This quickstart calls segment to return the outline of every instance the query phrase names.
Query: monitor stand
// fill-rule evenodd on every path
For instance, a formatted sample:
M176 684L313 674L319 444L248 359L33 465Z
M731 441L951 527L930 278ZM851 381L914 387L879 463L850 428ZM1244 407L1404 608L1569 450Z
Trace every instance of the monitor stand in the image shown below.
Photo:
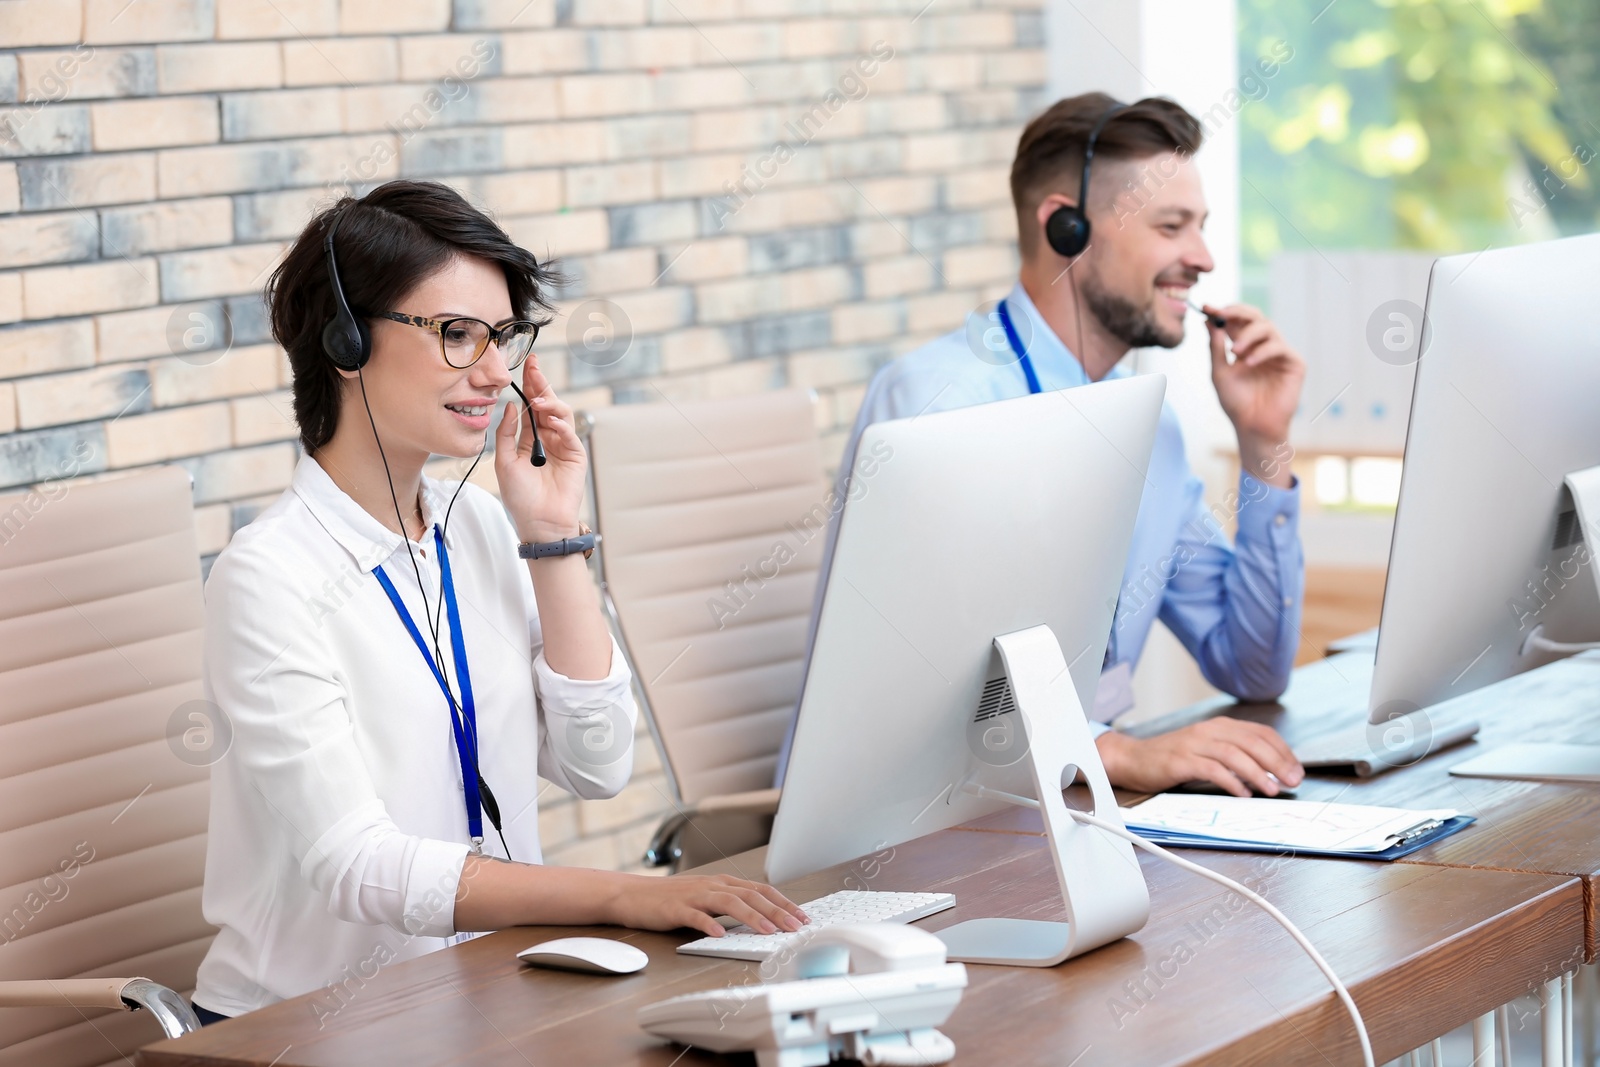
M1042 625L996 637L994 643L1011 690L1027 743L1026 761L1035 790L1068 919L1065 923L1013 918L979 918L935 932L947 945L947 958L958 962L1040 967L1049 967L1140 930L1149 916L1149 893L1131 844L1071 820L1061 792L1080 772L1089 784L1096 817L1122 825L1118 808L1058 641L1048 626Z
M1474 758L1450 768L1449 773L1456 776L1565 782L1600 783L1600 745L1565 743L1518 743L1498 746ZM1600 515L1600 465L1567 474L1564 483L1573 500L1580 535L1588 554L1579 564L1590 570L1600 594ZM1572 653L1596 647L1600 645L1566 643L1545 638L1542 625L1535 625L1523 643L1522 654L1534 652ZM1580 594L1587 602L1582 614L1589 622L1600 622L1600 599L1585 588Z

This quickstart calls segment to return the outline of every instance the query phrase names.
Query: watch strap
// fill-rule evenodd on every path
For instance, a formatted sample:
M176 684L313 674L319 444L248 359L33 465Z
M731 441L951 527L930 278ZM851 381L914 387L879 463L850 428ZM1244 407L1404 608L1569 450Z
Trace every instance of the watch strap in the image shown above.
M556 541L531 543L526 541L518 545L518 557L527 560L563 556L581 552L587 558L591 556L595 547L600 542L600 535L586 530L577 536Z

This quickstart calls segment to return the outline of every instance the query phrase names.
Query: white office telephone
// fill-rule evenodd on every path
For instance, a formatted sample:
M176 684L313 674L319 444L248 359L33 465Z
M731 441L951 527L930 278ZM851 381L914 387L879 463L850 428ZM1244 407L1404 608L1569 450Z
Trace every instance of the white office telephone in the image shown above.
M821 927L783 959L773 983L752 983L682 995L638 1009L638 1025L651 1034L716 1052L754 1051L758 1067L821 1067L834 1059L851 1058L869 1066L947 1064L955 1055L954 1043L937 1030L955 1010L967 982L965 965L946 962L945 943L929 932L895 923Z

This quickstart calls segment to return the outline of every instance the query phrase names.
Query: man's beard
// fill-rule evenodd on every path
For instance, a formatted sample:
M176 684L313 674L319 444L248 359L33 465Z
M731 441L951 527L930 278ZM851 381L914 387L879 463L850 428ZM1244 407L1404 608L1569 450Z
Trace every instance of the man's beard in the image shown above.
M1086 272L1081 280L1083 298L1089 310L1107 332L1131 348L1156 347L1175 348L1184 340L1181 322L1175 330L1164 328L1158 320L1153 306L1140 307L1103 287L1094 273Z

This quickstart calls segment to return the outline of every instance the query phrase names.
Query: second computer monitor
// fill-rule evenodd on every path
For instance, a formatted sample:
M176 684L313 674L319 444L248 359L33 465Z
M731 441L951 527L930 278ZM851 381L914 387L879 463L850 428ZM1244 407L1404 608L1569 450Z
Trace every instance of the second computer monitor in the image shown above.
M997 679L995 637L1048 625L1082 707L1091 708L1161 413L1166 380L1152 374L873 425L863 434L857 454L881 457L870 478L857 473L844 512L815 635L784 787L767 857L768 878L782 881L980 817L1005 807L1003 801L976 798L959 788L977 773L987 787L1031 794L1021 734ZM1152 486L1150 492L1179 492L1181 486Z
M1437 703L1552 660L1558 654L1527 645L1535 626L1554 641L1600 641L1600 605L1590 553L1563 481L1571 474L1600 464L1600 332L1596 328L1595 288L1600 281L1600 234L1439 259L1431 273L1370 701L1371 720L1378 723Z

